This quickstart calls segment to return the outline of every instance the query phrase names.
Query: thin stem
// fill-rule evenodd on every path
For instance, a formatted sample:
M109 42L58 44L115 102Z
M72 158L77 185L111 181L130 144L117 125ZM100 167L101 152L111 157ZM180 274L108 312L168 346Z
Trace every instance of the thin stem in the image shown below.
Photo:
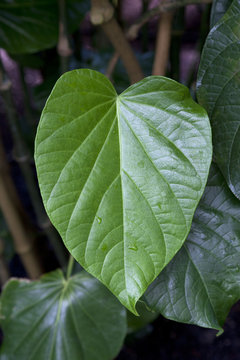
M75 260L72 255L70 255L67 267L66 278L66 280L70 280L69 279L72 273L73 267Z
M36 243L31 230L27 225L27 220L21 215L24 214L20 201L9 172L8 164L6 158L5 152L0 140L0 207L13 238L15 250L20 257L27 272L32 279L37 278L43 273L43 268L35 247Z
M10 273L6 262L4 258L4 242L2 238L0 238L0 283L2 287L8 280L10 276Z
M142 70L138 61L136 58L134 53L121 28L114 17L114 10L112 6L108 0L92 0L91 14L90 15L93 25L101 25L105 33L117 52L120 56L122 60L129 77L131 84L141 80L144 76Z
M164 76L166 72L169 57L169 53L171 38L171 29L172 27L173 13L171 12L162 14L159 20L158 32L156 46L155 58L154 59L152 75L159 75Z
M213 0L167 0L163 2L162 2L156 7L150 10L144 14L134 23L130 26L127 32L127 38L131 40L134 40L138 35L138 33L142 26L155 16L164 13L175 10L176 9L182 7L184 7L191 4L207 4L212 3Z
M105 75L111 80L112 79L112 75L119 59L119 54L116 52L115 51L109 62L107 67Z
M18 117L15 109L15 105L13 101L11 90L11 82L6 78L6 74L4 74L5 79L0 85L0 94L2 97L6 112L7 118L11 132L14 142L14 151L15 159L18 163L24 177L34 210L37 218L38 224L45 233L49 239L53 247L59 262L62 267L65 266L66 262L65 250L59 237L57 233L52 226L44 209L40 195L40 194L37 188L35 179L30 163L31 157L27 148L23 140L19 131L18 124Z
M145 77L142 71L139 63L134 54L132 49L130 45L126 39L122 30L114 18L108 22L102 25L103 30L113 45L114 47L121 57L122 60L129 77L131 83L133 84L139 81Z

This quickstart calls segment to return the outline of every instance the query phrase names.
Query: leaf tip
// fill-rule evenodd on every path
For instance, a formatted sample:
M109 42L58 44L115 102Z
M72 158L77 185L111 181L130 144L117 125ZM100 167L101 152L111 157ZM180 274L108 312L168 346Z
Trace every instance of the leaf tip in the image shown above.
M216 337L217 337L221 336L224 332L224 330L225 329L222 328L218 329L218 331L216 335Z
M137 310L136 311L136 306L138 301L138 297L137 299L133 297L128 295L127 297L121 300L120 298L120 300L125 307L132 313L136 316L139 316L139 314Z

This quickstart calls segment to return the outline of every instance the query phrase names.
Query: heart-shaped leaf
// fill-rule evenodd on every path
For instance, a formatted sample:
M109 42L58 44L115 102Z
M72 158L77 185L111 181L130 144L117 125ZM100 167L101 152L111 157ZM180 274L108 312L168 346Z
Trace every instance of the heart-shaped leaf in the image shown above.
M70 72L62 76L56 84L43 111L36 139L35 156L40 187L44 203L51 220L60 233L68 249L83 267L107 286L129 310L135 313L136 302L155 278L181 247L190 229L193 214L205 186L211 158L211 133L207 115L203 109L193 101L186 87L172 80L162 77L149 77L132 86L118 96L109 80L100 73L85 69Z
M48 359L57 360L75 359L82 360L112 360L120 350L126 333L126 311L103 285L86 273L80 273L66 280L61 271L57 270L42 277L40 281L32 281L12 279L8 282L1 296L1 324L4 334L4 339L1 351L1 360L44 360Z
M20 0L0 0L0 46L9 52L15 54L31 53L51 47L57 44L58 38L59 21L58 18L58 0L30 0L26 1ZM81 0L67 0L67 13L69 26L68 27L70 32L77 28L85 13L88 7L88 2Z
M143 297L151 309L161 312L167 318L177 321L212 328L222 331L222 326L231 307L240 297L240 203L229 190L225 181L217 167L213 164L210 174L208 184L194 216L191 231L184 245L177 255L151 285Z
M207 110L212 125L213 135L214 154L217 162L230 188L235 195L240 199L240 119L239 115L240 97L240 84L239 80L240 74L240 63L239 59L240 51L240 0L234 0L232 4L227 12L216 26L212 30L208 36L203 51L198 76L198 100Z

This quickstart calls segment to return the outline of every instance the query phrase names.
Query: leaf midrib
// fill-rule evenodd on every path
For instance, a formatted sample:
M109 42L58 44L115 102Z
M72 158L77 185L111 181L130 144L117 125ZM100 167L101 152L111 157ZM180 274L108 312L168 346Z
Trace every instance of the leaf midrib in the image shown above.
M121 189L122 197L121 195L122 201L122 217L123 245L123 254L124 272L124 276L125 288L128 295L128 292L126 280L126 243L125 239L124 214L124 204L123 187L122 164L122 144L120 140L122 137L121 132L119 111L120 101L120 97L118 96L116 100L116 115L118 126L119 149L119 166L121 185ZM129 295L128 297L128 302L129 300Z
M49 360L53 359L54 360L54 349L56 341L57 332L58 328L58 324L61 316L62 306L64 297L67 290L70 282L64 278L63 277L62 282L63 286L59 300L58 304L58 308L56 317L55 322L53 326L54 330L53 336L51 350L50 348Z

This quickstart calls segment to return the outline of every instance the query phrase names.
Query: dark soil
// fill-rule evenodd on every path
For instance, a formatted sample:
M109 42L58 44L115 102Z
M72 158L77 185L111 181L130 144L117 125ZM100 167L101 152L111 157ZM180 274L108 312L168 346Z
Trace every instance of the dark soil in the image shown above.
M240 321L240 303L237 303L232 309L226 321L224 328L224 333L220 336L216 337L216 331L202 328L195 326L177 323L166 319L160 316L153 324L148 326L148 334L141 337L141 332L134 336L128 337L124 347L116 360L205 360L240 360L240 333L239 329Z

